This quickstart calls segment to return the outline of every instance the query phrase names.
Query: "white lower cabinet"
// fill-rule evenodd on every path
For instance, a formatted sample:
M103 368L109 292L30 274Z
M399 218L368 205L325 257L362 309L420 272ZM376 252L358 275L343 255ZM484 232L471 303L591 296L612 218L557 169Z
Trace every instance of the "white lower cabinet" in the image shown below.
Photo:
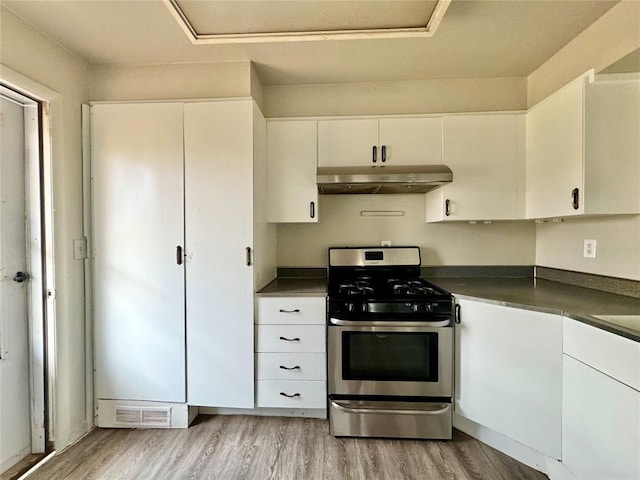
M256 406L265 408L326 409L326 335L325 318L326 306L324 297L259 297L256 318Z
M561 459L562 369L562 323L561 316L474 301L457 299L461 309L461 323L456 326L456 362L455 409L457 414L553 458Z
M640 343L630 340L573 320L564 318L563 390L562 449L563 463L578 479L640 479L640 392L624 382L634 383L640 373Z

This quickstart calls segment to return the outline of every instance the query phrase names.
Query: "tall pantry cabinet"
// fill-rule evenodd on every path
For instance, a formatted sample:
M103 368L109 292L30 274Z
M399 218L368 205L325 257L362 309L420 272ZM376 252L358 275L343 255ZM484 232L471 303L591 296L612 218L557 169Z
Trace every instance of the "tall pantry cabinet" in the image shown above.
M254 404L253 343L253 292L272 279L275 269L275 231L266 221L266 129L264 117L251 99L196 102L97 104L92 106L92 177L96 383L100 426L145 426L145 407L153 409L154 402L201 406L252 408ZM140 405L140 415L122 415L129 404ZM170 418L164 426L172 426Z

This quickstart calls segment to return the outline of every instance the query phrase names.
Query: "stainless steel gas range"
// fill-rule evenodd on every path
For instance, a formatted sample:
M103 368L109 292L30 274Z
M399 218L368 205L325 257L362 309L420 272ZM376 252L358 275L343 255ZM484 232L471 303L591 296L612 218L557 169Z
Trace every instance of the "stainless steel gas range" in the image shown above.
M364 247L360 248L329 248L327 313L328 383L330 434L337 436L449 439L452 435L453 343L454 302L451 295L420 278L420 247Z

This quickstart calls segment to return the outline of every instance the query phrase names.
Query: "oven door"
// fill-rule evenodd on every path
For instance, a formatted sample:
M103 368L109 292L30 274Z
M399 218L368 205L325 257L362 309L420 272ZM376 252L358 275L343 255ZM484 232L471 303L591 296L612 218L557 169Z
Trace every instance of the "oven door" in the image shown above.
M369 322L336 320L332 318L329 322L328 331L328 389L330 395L365 395L427 397L452 397L453 359L453 330L448 321L442 322L449 326L443 327L434 326L434 322L413 322L397 325L401 322Z

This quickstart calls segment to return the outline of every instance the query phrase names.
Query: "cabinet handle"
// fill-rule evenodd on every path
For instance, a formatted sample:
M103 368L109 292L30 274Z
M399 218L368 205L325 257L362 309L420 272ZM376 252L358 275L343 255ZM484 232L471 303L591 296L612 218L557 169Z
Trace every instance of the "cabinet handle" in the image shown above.
M572 206L574 210L580 209L579 208L579 188L574 188L572 191L571 195L572 201Z
M247 266L251 266L251 247L246 247L246 264Z
M376 163L377 161L377 146L373 146L372 149L372 159L373 163Z
M445 202L445 216L449 217L451 213L450 206L450 199L446 199Z
M182 265L183 261L183 250L181 246L177 246L176 249L176 261L177 265Z
M300 338L296 337L297 338L288 338L281 336L280 335L279 339L285 341L293 342L298 341L300 341Z
M301 395L300 393L296 393L292 395L286 394L288 393L280 392L280 395L285 397L292 398L300 397Z
M280 364L279 368L285 370L289 370L289 371L293 370L297 370L301 369L301 367L297 365L292 367L288 367L281 365Z
M461 322L461 308L460 304L456 304L455 307L455 315L454 320L456 324L460 324Z
M385 163L386 161L386 145L382 145L381 150L381 159L382 163Z
M315 202L313 201L311 202L310 203L310 218L315 218Z
M279 312L282 313L299 313L300 311L300 309L288 310L283 309L279 309Z

